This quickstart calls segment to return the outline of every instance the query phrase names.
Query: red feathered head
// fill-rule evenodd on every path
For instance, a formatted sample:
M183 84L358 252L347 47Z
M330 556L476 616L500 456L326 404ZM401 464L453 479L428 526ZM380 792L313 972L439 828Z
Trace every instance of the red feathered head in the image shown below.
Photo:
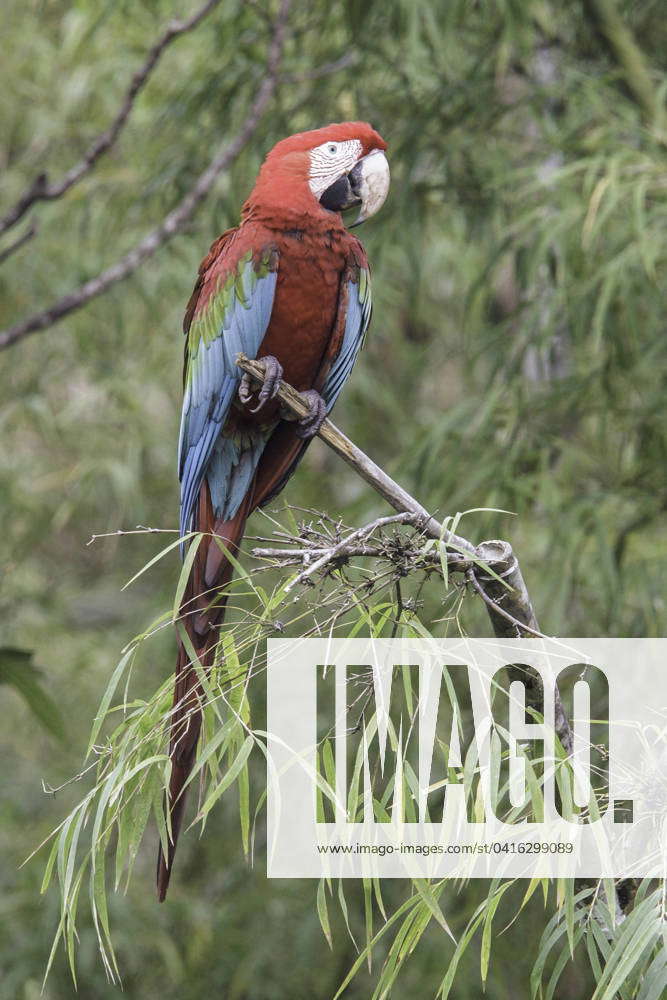
M347 122L296 134L278 142L268 154L262 166L254 189L244 208L244 215L260 215L282 218L298 215L325 216L355 205L362 207L355 225L376 212L385 200L389 185L389 169L384 153L386 142L367 122Z

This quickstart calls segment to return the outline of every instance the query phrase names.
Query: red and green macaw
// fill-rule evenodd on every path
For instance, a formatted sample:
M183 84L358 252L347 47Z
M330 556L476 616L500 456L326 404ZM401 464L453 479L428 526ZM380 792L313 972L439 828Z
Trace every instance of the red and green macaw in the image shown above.
M370 322L371 305L368 261L360 241L344 226L341 214L346 207L361 206L355 225L374 214L385 200L390 183L383 138L365 122L348 122L294 135L279 142L266 157L250 197L243 206L240 225L219 237L202 263L184 320L185 344L184 394L179 447L179 473L181 488L181 533L206 532L197 548L181 611L189 640L205 670L211 667L225 600L216 596L233 575L233 567L211 535L217 535L232 554L238 550L249 514L281 491L348 379ZM185 802L184 787L193 767L201 724L200 687L185 644L179 642L170 748L172 765L169 793L171 840L166 858L160 849L157 880L160 901L166 896ZM286 421L274 396L281 377L307 396L311 410L302 422ZM240 351L263 362L267 379L258 392L234 363Z

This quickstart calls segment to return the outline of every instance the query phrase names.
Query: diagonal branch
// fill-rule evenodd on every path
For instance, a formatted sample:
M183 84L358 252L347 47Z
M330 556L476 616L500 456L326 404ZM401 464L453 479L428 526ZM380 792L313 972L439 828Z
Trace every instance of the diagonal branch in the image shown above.
M171 20L163 33L151 48L143 64L134 75L120 108L111 125L92 142L82 159L70 168L59 181L50 183L45 172L39 174L14 205L0 220L0 235L12 228L36 202L60 198L93 168L99 158L113 146L129 117L136 99L164 52L175 39L192 30L219 4L221 0L208 0L187 20Z
M338 430L330 420L326 419L317 434L364 479L398 511L407 513L404 523L412 524L425 534L438 539L441 545L454 547L459 562L451 562L447 551L448 572L461 572L484 602L495 635L500 638L546 637L541 633L517 559L508 542L497 540L483 542L476 546L467 540L448 531L413 498ZM342 556L349 556L356 550L358 555L376 555L372 551L366 552L363 545L376 527L397 522L396 518L389 517L380 519L354 532L319 554L317 561L301 572L291 585L301 582ZM558 686L554 684L554 729L567 756L573 756L573 733L563 704ZM286 382L280 382L277 397L286 409L299 419L309 414L308 402ZM527 705L540 703L542 692L541 685L535 683L520 664L508 665L509 678L521 680L525 684ZM626 879L615 885L616 910L622 915L631 904L634 896L632 880ZM235 359L239 368L261 384L265 376L264 365L240 353ZM281 550L256 550L253 555L275 558ZM296 551L282 550L281 556L292 559Z
M32 239L33 239L37 232L37 226L33 222L26 231L16 238L7 246L0 251L0 265Z
M421 504L394 481L388 475L357 447L330 421L330 420L325 419L317 433L335 452L356 470L358 474L384 497L391 506L400 513L416 514L423 520L419 526L429 536L442 540L458 552L469 552L474 555L474 546L464 538L446 530ZM309 404L287 383L282 381L276 397L299 419L309 414ZM239 353L236 360L240 368L261 383L265 376L264 365Z
M459 560L448 567L452 572L461 571L473 574L476 592L483 598L495 635L501 638L542 636L518 562L509 544L503 541L488 541L476 546L468 540L449 531L427 512L425 508L348 439L329 419L325 419L318 432L318 436L399 512L408 515L405 520L456 553ZM320 556L294 583L301 581L345 553L345 543L355 543L366 538L370 525L358 530ZM286 409L299 419L310 413L307 401L287 383L282 381L276 395ZM555 694L555 728L565 752L571 755L573 747L573 735L557 688ZM239 353L236 358L237 366L260 384L265 376L264 364ZM521 667L509 668L513 676L522 676ZM528 698L539 693L527 689ZM387 518L384 523L393 522L396 518Z
M57 301L50 307L0 332L0 349L7 348L32 333L45 330L134 272L142 262L151 256L185 226L202 200L206 197L219 174L231 165L255 130L275 91L287 29L287 23L291 0L282 0L274 25L265 75L240 130L232 141L221 148L192 188L158 226L117 262Z

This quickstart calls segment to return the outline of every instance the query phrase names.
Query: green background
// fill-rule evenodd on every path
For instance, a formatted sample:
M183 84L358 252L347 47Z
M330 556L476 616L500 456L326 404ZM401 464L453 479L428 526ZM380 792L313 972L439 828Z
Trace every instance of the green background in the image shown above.
M181 319L201 257L217 234L234 223L264 154L282 136L331 121L366 119L387 139L393 189L382 212L359 231L373 268L374 316L367 347L335 413L336 422L424 504L444 516L474 508L498 508L515 514L469 513L458 529L473 540L505 536L518 553L541 626L549 635L664 635L665 629L667 427L664 416L667 351L664 286L667 247L666 154L662 107L667 75L667 23L660 0L619 1L632 49L619 47L609 2L376 0L295 5L277 93L251 140L182 233L123 282L58 325L24 339L0 358L1 679L0 912L0 996L36 999L59 911L56 891L40 898L41 860L17 867L82 794L86 778L47 796L41 781L57 787L79 771L92 718L123 644L173 601L179 561L174 553L124 593L120 588L164 543L143 535L88 541L92 534L144 526L175 528L178 502L175 456L180 406ZM63 199L36 206L17 234L34 218L39 233L0 266L2 326L38 311L115 261L163 218L190 188L220 145L236 136L264 71L273 5L222 1L203 23L165 52L112 151ZM203 839L185 836L168 905L154 902L154 842L145 839L128 896L112 897L111 918L127 997L325 998L331 996L356 956L339 913L333 918L334 948L330 951L318 923L314 882L267 882L261 848L251 871L243 859L234 801L225 801L211 816ZM169 2L7 0L3 8L3 57L0 61L0 202L4 211L42 169L57 180L113 118L134 72L174 11ZM317 441L280 500L323 509L356 526L387 508ZM540 933L552 912L535 898L494 945L486 994L492 998L526 997ZM396 998L433 995L454 947L437 926L429 929L391 993ZM109 997L91 926L82 915L78 958L80 996ZM174 638L166 629L140 660L135 689L148 693L173 669ZM460 931L487 887L475 883L440 900L453 929ZM579 954L564 972L555 996L579 998L593 993L586 957ZM481 993L478 943L465 954L452 995L461 1000ZM10 682L29 661L41 670L41 690L60 707L61 732L51 706ZM44 992L47 1000L74 995L65 957L59 954ZM384 953L380 946L372 972L361 972L346 995L370 997ZM363 895L350 883L347 900L353 932L363 940ZM486 635L489 627L474 600L464 601L463 628ZM523 896L523 887L506 895L496 927L510 923ZM436 589L427 592L422 614L429 626L442 614ZM405 898L406 885L392 882L386 890L390 904Z

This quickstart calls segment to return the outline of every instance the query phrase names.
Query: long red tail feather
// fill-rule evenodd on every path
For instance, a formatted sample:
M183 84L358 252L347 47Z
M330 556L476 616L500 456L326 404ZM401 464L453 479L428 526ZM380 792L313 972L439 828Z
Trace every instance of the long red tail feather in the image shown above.
M187 798L186 784L194 766L202 720L201 685L184 644L179 638L170 738L171 773L167 801L171 830L166 858L160 843L157 870L157 888L159 901L164 901L167 892ZM234 569L213 537L203 537L199 545L181 607L181 621L203 668L208 673L213 663L219 628L224 619L226 600L217 595L232 579ZM238 551L243 535L248 514L248 502L244 503L234 518L226 522L214 520L207 484L203 483L195 530L217 535L233 554Z
M183 642L179 639L174 697L171 721L170 755L172 766L167 802L171 825L171 834L166 858L160 844L157 871L157 889L160 902L166 898L186 802L186 784L194 766L202 720L201 685ZM269 440L260 460L255 479L236 515L228 521L215 520L206 480L201 487L194 530L219 537L234 555L239 551L249 513L280 491L307 444L295 435L293 424L280 423ZM212 665L220 627L224 619L226 599L218 594L231 580L234 569L213 537L204 537L199 545L181 607L181 621L203 668L208 673Z

